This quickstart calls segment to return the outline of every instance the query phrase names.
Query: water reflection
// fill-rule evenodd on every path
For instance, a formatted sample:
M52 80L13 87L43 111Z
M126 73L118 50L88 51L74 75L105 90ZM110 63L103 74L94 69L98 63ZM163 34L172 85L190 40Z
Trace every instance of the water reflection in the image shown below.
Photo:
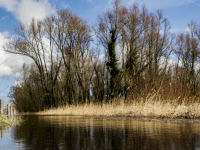
M4 136L4 134L3 130L0 130L1 140Z
M18 149L49 149L47 150L56 149L67 149L71 150L73 149L77 150L82 149L89 149L93 150L98 149L107 150L105 149L123 150L134 149L138 150L143 149L171 149L169 150L183 149L187 150L200 148L200 128L198 124L174 124L170 123L148 122L136 121L125 119L113 119L81 117L59 116L27 116L24 123L20 125L13 128L12 133L14 141Z

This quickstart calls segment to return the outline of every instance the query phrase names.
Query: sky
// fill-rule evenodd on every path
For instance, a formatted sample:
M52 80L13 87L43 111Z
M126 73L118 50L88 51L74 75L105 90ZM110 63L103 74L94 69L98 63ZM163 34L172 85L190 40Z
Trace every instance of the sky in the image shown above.
M113 0L0 0L0 99L3 99L5 108L10 99L8 96L11 87L16 84L20 80L21 76L22 67L24 63L29 64L34 63L31 59L26 57L12 54L7 54L2 50L2 46L11 38L16 35L15 28L21 24L25 24L29 22L33 17L36 19L43 19L48 16L56 12L56 10L65 9L70 9L74 13L86 20L91 25L95 25L97 18L97 16L109 9L112 9ZM176 34L182 33L187 31L187 26L192 20L200 24L200 0L122 0L122 4L130 8L134 3L138 3L140 7L145 4L149 11L155 13L158 9L163 11L163 15L170 21L171 27L171 31Z

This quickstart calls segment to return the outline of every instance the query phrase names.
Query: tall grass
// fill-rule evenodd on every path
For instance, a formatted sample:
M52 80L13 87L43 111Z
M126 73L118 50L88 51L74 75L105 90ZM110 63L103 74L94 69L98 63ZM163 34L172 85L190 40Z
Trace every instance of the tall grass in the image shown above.
M200 103L194 98L188 99L184 99L178 100L180 99L170 100L162 100L157 97L157 98L154 96L150 96L149 98L138 100L133 101L125 104L123 100L116 101L111 104L97 104L93 103L87 104L81 104L74 106L68 106L60 107L55 109L51 109L36 113L36 114L41 115L75 115L96 116L117 116L130 117L134 117L167 118L189 118L187 119L196 118L200 118Z
M16 121L12 119L10 119L6 117L0 117L0 129L8 127L16 124Z

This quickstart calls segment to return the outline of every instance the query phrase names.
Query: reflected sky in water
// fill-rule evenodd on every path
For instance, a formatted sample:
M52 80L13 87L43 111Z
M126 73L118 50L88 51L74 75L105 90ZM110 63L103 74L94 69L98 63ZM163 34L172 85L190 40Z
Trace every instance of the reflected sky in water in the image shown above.
M25 150L42 150L46 149L51 150L77 150L81 149L86 150L86 149L97 150L119 150L131 150L150 149L154 150L161 149L177 150L181 149L185 150L200 149L200 128L199 124L179 124L169 123L153 122L135 121L131 119L107 118L79 117L77 116L25 116L25 121L21 124L5 130L0 131L1 135L0 142L0 150L14 149Z

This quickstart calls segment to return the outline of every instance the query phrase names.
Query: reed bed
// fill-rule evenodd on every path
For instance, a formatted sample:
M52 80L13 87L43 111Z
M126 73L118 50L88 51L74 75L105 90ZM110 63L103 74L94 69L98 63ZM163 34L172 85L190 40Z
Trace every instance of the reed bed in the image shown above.
M177 100L171 101L173 100L164 100L166 101L160 100L154 100L150 99L143 101L145 100L137 101L133 101L129 103L125 103L121 100L117 102L113 102L112 104L97 104L93 103L73 106L74 105L61 107L55 109L51 109L43 111L37 113L35 114L42 115L73 115L94 116L112 116L133 117L139 117L160 118L186 118L191 119L200 118L200 104L199 102L190 100L190 102L184 100L180 103L177 102Z

